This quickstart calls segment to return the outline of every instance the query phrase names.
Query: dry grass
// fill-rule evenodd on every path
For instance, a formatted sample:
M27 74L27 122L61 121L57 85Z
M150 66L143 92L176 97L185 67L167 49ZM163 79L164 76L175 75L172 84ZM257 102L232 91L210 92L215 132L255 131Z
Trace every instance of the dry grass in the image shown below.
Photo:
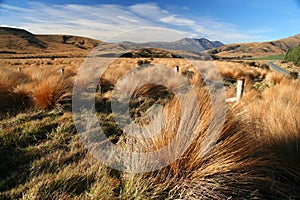
M274 84L274 85L278 84L287 77L284 77L286 76L277 72L271 72L267 74L266 77L266 82L267 80L270 84Z
M253 80L254 79L261 79L265 77L268 72L267 70L262 69L255 67L249 67L246 63L230 62L221 62L219 61L215 63L222 77L234 79L241 79L241 78Z
M156 80L172 78L164 87L154 84L148 84L141 86L137 79L126 77L120 80L127 70L135 68L139 59L127 59L123 58L115 61L106 72L104 76L109 83L117 84L117 88L132 94L131 101L143 102L140 106L142 112L135 119L147 128L139 134L152 137L137 139L123 133L118 136L117 145L130 151L144 152L155 151L167 146L165 153L157 159L164 163L171 163L164 167L144 174L134 174L116 171L96 161L86 150L76 133L71 112L54 110L62 97L70 95L75 74L81 61L61 60L6 60L1 70L0 91L1 111L13 111L31 107L36 109L12 116L7 115L0 122L0 160L1 178L0 185L0 199L173 199L299 199L300 171L299 149L300 133L299 109L300 85L298 80L287 79L271 72L237 63L225 62L216 62L222 76L235 79L245 77L248 85L241 101L236 104L226 106L226 116L224 125L220 128L221 118L217 118L212 122L211 98L204 83L203 78L217 79L215 72L205 65L201 71L205 77L193 76L187 79L193 86L192 93L187 93L181 98L173 98L172 91L182 94L182 83L176 75L167 77L160 73L152 79ZM119 134L108 108L111 96L110 91L99 96L100 124L113 136ZM169 67L180 66L180 73L187 71L195 72L191 64L182 59L160 59L152 59L151 64L164 64ZM166 121L160 130L162 119L155 114L147 115L155 102L161 104L166 114ZM150 65L141 76L141 80L150 80L149 74L154 74ZM136 166L149 169L156 167L143 162ZM234 87L225 87L228 94L234 91ZM63 77L59 71L62 66L66 69ZM267 85L259 90L254 84ZM215 109L222 112L220 103ZM18 73L17 66L22 66L22 71ZM196 101L191 98L193 93L197 96ZM176 145L166 146L176 140Z
M253 128L256 133L257 140L263 143L268 148L279 156L282 162L278 167L281 171L277 176L287 182L291 183L292 187L289 189L299 191L300 173L300 153L299 149L300 139L300 110L299 106L300 100L300 84L298 80L282 79L280 83L273 87L267 89L251 103L249 101L245 101L245 108L250 115L250 117L253 121Z
M201 99L200 103L192 102L189 94L181 103L186 106L185 110L181 110L176 99L168 103L165 110L168 114L167 120L163 129L158 136L153 137L140 141L136 141L132 147L132 140L129 136L126 141L131 141L127 146L133 151L146 152L160 149L168 144L177 137L188 138L194 138L184 152L179 151L188 144L185 140L181 140L176 146L172 146L157 160L167 161L179 155L178 159L167 167L142 176L134 176L139 183L135 184L136 194L144 193L146 187L148 191L154 198L214 199L240 198L244 199L253 198L268 198L275 194L277 190L281 187L281 184L276 182L272 177L275 172L274 165L279 165L280 163L272 153L263 148L263 145L256 140L254 129L250 129L251 123L241 110L230 110L227 114L225 123L221 130L220 135L214 138L208 127L210 123L211 115L210 98L206 90L201 90L197 92ZM159 121L150 126L146 133L152 135L159 125ZM201 114L195 110L191 111L194 105L200 108ZM213 130L216 131L220 118L215 125L212 121ZM147 167L146 163L141 166ZM212 149L210 148L213 143L214 145ZM206 138L210 138L209 143Z
M26 94L22 91L15 91L14 89L20 85L25 84L29 81L30 78L25 74L21 73L18 73L8 68L1 68L1 70L0 75L1 73L0 82L0 100L1 104L0 107L0 111L11 111L15 109L21 109L29 103L29 101Z
M0 108L1 112L17 112L25 109L36 108L41 109L45 109L53 107L57 104L60 98L68 94L70 97L72 91L74 74L71 70L67 69L63 75L59 72L59 68L25 68L20 71L14 70L10 68L6 67L1 69L0 86L1 105Z

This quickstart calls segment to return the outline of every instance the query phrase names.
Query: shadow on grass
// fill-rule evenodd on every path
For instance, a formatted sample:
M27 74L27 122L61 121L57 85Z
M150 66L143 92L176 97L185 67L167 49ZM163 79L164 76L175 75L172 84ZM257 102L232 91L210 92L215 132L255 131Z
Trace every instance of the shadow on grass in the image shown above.
M31 132L24 132L21 136L13 138L12 134L14 133L4 135L1 137L0 156L0 172L0 192L6 191L16 187L21 184L24 184L28 179L30 175L30 165L32 161L41 157L47 153L46 151L31 151L30 149L33 145L37 146L47 139L47 135L53 131L53 129L57 128L58 124L54 123L55 124L49 124L38 128Z

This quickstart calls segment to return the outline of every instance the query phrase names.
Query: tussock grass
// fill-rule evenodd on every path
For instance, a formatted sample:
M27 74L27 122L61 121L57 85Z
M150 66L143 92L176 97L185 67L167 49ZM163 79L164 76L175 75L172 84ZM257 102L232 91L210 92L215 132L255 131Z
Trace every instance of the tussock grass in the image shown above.
M58 69L54 69L50 70L41 68L38 68L34 70L24 70L24 72L15 71L8 68L1 68L0 87L0 99L1 103L0 110L2 112L18 112L27 109L35 108L40 109L47 109L56 106L61 97L67 95L71 96L71 93L73 85L73 76L75 75L72 71L68 70L62 75L60 74Z
M242 78L251 80L258 79L263 79L266 75L268 73L267 70L262 69L257 67L249 67L245 62L244 64L231 62L215 62L216 65L222 77L234 79L242 79Z
M271 72L266 75L266 79L270 84L274 84L274 85L278 84L287 77L284 77L286 76L277 72Z
M194 138L190 145L176 161L164 168L145 175L135 175L131 178L140 182L135 185L135 189L141 191L134 194L147 192L155 198L211 199L243 198L245 199L271 197L281 185L270 177L276 172L272 165L277 165L279 161L256 140L254 130L248 128L252 125L245 116L242 110L230 110L227 114L226 121L219 135L215 138L210 136L213 134L208 127L211 119L211 110L209 96L206 91L202 90L197 93L201 97L201 101L198 106L201 108L201 113L187 111L183 114L179 107L179 102L174 99L166 107L168 115L167 121L159 136L149 138L136 143L132 147L132 143L127 144L131 151L152 151L160 149L171 142L177 134L183 134L183 138L187 137ZM164 158L159 158L167 160L176 156L180 148L188 144L183 141L175 147L177 148L170 148ZM188 101L192 103L189 97L182 103L186 106ZM155 123L148 131L157 130ZM211 150L209 146L215 144ZM217 123L212 126L217 128ZM210 138L209 143L205 138ZM128 137L126 141L132 141ZM146 187L149 191L144 191Z
M28 75L21 73L19 73L9 68L1 68L0 71L1 76L0 77L0 111L11 111L14 109L21 109L29 103L29 101L28 96L22 91L18 91L14 89L20 85L25 84L29 81L30 77Z
M152 137L137 139L119 130L110 111L111 91L98 95L96 108L101 125L110 138L118 138L113 142L119 147L130 151L145 152L154 151L168 147L160 159L164 163L176 157L170 164L151 172L137 174L122 172L112 169L99 162L86 150L76 132L71 112L55 109L61 98L70 96L76 70L69 65L77 65L81 62L75 60L73 64L68 60L40 60L39 64L31 61L21 62L14 61L6 62L7 67L1 69L0 86L0 108L2 112L22 111L23 113L5 114L0 122L0 199L210 199L296 199L300 197L299 190L300 181L299 140L300 135L299 118L300 88L299 81L284 77L276 78L273 72L247 66L239 63L224 62L216 64L224 77L236 79L244 76L247 85L243 97L238 103L226 106L225 121L223 127L217 127L222 121L219 117L212 122L211 98L202 78L218 79L209 67L202 69L205 77L195 76L186 79L192 86L192 93L185 94L182 100L175 96L171 91L182 92L182 82L176 76L165 86L154 84L141 85L134 79L127 77L117 83L127 70L136 67L138 59L122 59L115 62L102 78L110 85L118 87L122 91L131 91L131 112L140 114L131 117L140 125L147 126L144 132L138 132ZM193 70L190 64L181 59L155 59L151 63L165 64L169 67L180 66L180 73ZM162 119L154 113L148 115L155 103L163 106L162 110L166 113L166 120L161 129ZM180 135L183 139L173 146L166 146ZM9 65L19 66L26 65L21 72ZM153 73L150 65L142 79L147 79L147 73ZM267 85L262 89L252 86L256 83ZM59 71L62 66L66 69L63 77ZM227 87L227 92L234 92L234 87ZM138 167L150 167L142 162ZM193 101L192 94L196 95L198 101ZM217 111L221 111L220 105L215 105ZM212 129L208 128L211 123Z
M30 96L33 98L34 106L38 108L43 109L52 107L56 105L60 99L62 97L65 95L69 95L71 98L71 92L73 88L73 80L72 75L62 75L58 74L57 76L56 74L50 75L42 74L38 76L38 85L34 86L36 82L29 84L28 87L33 86L31 87L35 88L30 91Z
M256 98L252 103L247 102L245 107L253 120L253 128L256 133L257 140L261 142L267 148L279 156L282 161L277 167L278 171L277 178L282 180L287 183L292 184L289 188L290 190L299 191L298 185L299 187L300 173L300 153L299 149L300 135L300 110L299 106L300 100L300 92L299 94L300 84L298 80L282 79L282 81L275 86L267 89L261 94L260 98ZM298 198L299 196L299 192L297 192Z

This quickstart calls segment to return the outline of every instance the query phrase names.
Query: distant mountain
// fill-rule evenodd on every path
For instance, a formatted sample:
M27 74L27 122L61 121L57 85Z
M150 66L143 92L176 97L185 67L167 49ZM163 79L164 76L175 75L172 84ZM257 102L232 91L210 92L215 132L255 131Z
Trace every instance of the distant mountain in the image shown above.
M280 54L284 54L288 49L293 48L300 44L300 34L297 34L297 35L290 37L278 40L266 42L256 42L248 43L230 44L220 47L212 49L206 51L206 53L208 53L214 57L219 58L217 57L221 58L246 57L254 57L259 56Z
M208 60L211 59L210 56L201 52L197 53L197 52L188 51L184 50L169 50L161 48L148 47L142 46L138 46L133 43L129 42L121 43L123 44L111 43L106 43L104 42L100 44L102 45L98 45L93 52L93 55L99 57L113 57L136 58L180 58L178 57L191 58L204 60Z
M199 53L205 50L223 46L225 45L221 42L217 41L211 41L207 39L203 38L198 39L196 38L185 38L172 42L155 42L139 43L135 43L127 41L120 44L122 44L130 46L145 47L149 47L162 49L171 50L176 50L189 51Z

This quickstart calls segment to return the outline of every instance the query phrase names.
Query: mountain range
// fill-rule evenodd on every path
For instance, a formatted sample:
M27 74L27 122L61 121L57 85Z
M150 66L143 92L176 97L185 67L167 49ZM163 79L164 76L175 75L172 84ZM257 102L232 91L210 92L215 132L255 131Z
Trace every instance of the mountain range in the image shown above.
M162 49L173 50L177 50L190 51L198 53L203 51L206 50L223 46L225 45L222 42L218 41L211 41L205 38L199 38L201 39L195 38L184 38L179 40L171 42L155 42L139 43L135 43L128 41L120 43L123 44L130 46L145 47L149 47Z
M117 43L109 43L98 40L85 37L66 35L37 35L25 30L21 29L6 27L0 27L0 58L21 57L31 57L51 57L55 56L58 57L84 57L88 55L91 50L95 49L101 57L110 56L108 57L125 54L125 57L149 57L153 56L164 57L178 57L175 55L182 55L185 57L207 57L207 55L217 59L222 58L252 57L264 55L284 54L287 50L300 44L300 34L279 40L264 42L259 42L232 44L225 45L221 42L217 41L213 41L203 38L185 38L172 42L158 42L136 43L128 41Z

